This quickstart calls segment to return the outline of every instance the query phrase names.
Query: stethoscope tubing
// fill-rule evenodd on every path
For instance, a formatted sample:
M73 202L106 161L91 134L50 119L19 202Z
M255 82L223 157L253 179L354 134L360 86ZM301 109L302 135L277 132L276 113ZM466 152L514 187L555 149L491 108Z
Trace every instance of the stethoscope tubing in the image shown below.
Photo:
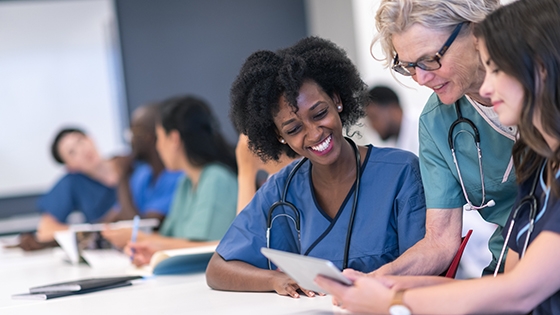
M462 191L468 206L470 207L466 210L480 210L484 208L493 206L495 204L491 200L486 203L486 196L483 170L482 163L482 152L480 146L480 136L479 131L475 124L470 119L463 117L459 105L459 100L454 104L457 115L457 118L451 125L448 131L448 143L452 156L454 165L455 165ZM473 137L477 150L477 156L479 168L479 174L481 183L482 199L481 204L478 206L473 205L468 196L459 166L454 145L455 138L453 134L455 127L462 123L465 123L470 126L474 134L472 134L464 130L460 130L457 135L464 132Z
M535 177L528 195L521 199L517 207L513 210L512 219L509 226L499 258L497 262L496 268L494 272L494 277L496 277L504 257L513 228L516 219L520 211L525 204L529 204L529 226L522 250L520 254L520 258L523 258L529 243L530 236L534 228L534 224L537 212L538 205L537 200L535 196L536 189L538 182L539 178L538 173Z
M267 248L270 248L270 239L271 231L274 220L278 217L284 216L287 217L293 221L298 235L298 246L301 246L301 215L296 206L286 200L287 195L290 183L298 170L308 159L304 158L298 162L290 172L283 190L282 191L281 199L273 204L268 210L266 236L266 242ZM353 202L346 236L343 263L343 269L347 269L348 265L349 250L356 211L359 193L361 174L361 157L358 146L349 138L345 137L346 140L351 144L355 154L356 160L356 179L354 184L355 188ZM295 219L286 213L279 214L273 217L272 215L274 210L281 206L287 206L295 213ZM268 260L269 269L272 269L270 260Z

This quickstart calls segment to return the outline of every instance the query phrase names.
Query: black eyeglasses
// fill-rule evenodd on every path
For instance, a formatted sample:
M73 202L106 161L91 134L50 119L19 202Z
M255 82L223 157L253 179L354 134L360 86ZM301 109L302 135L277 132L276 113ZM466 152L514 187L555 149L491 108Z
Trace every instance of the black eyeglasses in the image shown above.
M451 45L458 35L460 31L462 26L466 22L462 22L457 25L450 36L439 51L432 57L425 57L421 58L415 62L403 62L398 60L398 54L395 55L392 68L395 71L405 76L412 76L416 74L416 67L426 71L433 71L441 68L440 60Z

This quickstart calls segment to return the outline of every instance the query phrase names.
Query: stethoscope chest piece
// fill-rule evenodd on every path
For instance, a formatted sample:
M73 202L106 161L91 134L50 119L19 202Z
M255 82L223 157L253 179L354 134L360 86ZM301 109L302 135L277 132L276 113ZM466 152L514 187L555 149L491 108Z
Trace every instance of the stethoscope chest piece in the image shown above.
M482 151L480 147L480 136L479 131L475 124L470 119L463 117L459 105L459 100L454 104L457 115L457 118L451 125L448 131L448 142L454 164L456 168L457 174L466 202L462 209L466 211L479 210L489 207L495 206L495 201L493 200L486 201L486 194L484 180L484 176L482 164ZM476 146L480 180L481 184L482 198L481 204L478 206L474 205L469 198L462 176L456 154L455 146L454 144L456 135L466 133L472 137ZM472 129L473 133L471 133L465 130L460 130L454 137L454 130L461 123L468 125Z

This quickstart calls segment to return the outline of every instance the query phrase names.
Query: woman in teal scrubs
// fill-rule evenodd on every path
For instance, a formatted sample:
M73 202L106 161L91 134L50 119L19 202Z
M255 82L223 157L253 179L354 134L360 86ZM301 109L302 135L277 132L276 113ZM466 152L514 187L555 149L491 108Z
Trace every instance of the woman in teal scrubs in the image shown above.
M159 112L160 118L156 125L157 149L166 168L176 171L182 171L186 174L177 184L170 211L157 233L149 234L139 232L136 243L130 243L125 250L130 254L134 253L133 262L137 265L148 264L154 251L179 248L196 247L215 244L223 236L236 215L237 194L236 163L233 149L225 140L220 132L218 123L209 106L205 101L192 96L183 96L165 100Z
M373 274L439 274L449 267L461 241L463 209L478 212L485 221L498 225L489 242L489 248L492 254L492 261L483 274L493 273L503 240L501 233L516 196L516 182L511 152L515 139L516 128L502 125L492 108L490 100L478 93L484 78L484 68L479 58L472 27L499 6L499 0L382 0L376 16L376 25L379 33L375 40L380 42L387 62L398 75L411 76L418 84L431 88L434 92L423 109L419 122L420 162L423 183L426 195L426 236L397 260L378 269ZM455 152L455 160L452 153L452 147Z

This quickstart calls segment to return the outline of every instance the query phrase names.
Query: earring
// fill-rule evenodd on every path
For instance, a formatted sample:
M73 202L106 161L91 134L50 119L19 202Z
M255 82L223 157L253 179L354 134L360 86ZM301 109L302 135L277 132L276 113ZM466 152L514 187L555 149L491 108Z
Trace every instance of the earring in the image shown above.
M283 144L285 144L285 140L283 139L284 138L280 139L280 142Z
M338 111L342 111L342 106L340 105L337 106Z

